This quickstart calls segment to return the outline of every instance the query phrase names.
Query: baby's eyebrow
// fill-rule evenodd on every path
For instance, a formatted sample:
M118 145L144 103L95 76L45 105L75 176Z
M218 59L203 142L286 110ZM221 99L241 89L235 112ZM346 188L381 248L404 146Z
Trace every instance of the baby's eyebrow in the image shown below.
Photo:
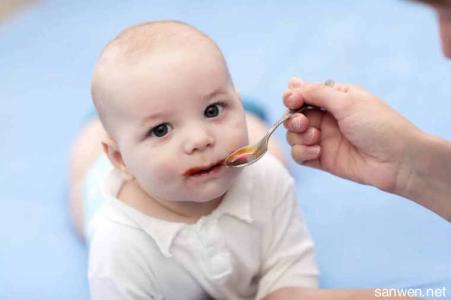
M155 119L163 118L165 115L164 113L160 112L155 112L157 113L153 113L143 118L141 122L140 123L141 126L145 126L146 125L151 121Z
M227 95L229 94L228 91L221 88L219 88L212 91L213 92L208 93L201 98L204 100L208 100L212 98L217 97L219 95Z

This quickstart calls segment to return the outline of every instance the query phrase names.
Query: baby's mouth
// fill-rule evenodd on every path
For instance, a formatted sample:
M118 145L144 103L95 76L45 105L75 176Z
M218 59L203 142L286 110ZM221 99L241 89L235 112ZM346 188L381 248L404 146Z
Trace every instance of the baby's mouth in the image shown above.
M191 168L187 170L182 174L185 176L197 176L207 174L223 166L224 160L220 160L220 161L210 165L202 167L197 167Z

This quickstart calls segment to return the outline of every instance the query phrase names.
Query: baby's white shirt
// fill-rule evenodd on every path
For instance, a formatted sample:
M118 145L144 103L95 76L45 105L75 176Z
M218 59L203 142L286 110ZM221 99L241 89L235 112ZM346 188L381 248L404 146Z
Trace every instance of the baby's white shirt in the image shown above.
M318 273L315 261L313 243L299 213L293 179L279 161L267 155L258 162L244 169L216 209L210 214L201 218L194 224L175 223L150 217L127 205L116 198L123 182L120 175L114 171L106 179L103 190L107 202L93 221L93 237L90 245L89 268L89 280L92 299L171 299L260 299L279 288L291 286L308 287L317 287Z

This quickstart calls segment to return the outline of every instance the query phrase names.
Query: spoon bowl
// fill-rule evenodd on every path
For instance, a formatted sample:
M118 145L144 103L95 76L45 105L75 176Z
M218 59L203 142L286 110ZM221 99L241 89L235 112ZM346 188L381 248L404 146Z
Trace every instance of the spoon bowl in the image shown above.
M264 137L258 142L252 145L248 145L240 148L230 153L224 161L224 165L231 167L244 167L254 163L260 159L267 152L268 148L269 139L274 132L276 128L289 118L295 113L301 113L307 110L322 110L321 108L311 105L303 105L300 109L293 111L289 111L284 114L268 131Z
M295 113L300 113L304 112L308 110L323 110L325 109L312 105L304 104L300 109L287 111L268 131L264 137L258 142L252 145L249 145L239 148L228 155L224 161L224 165L230 167L244 167L254 163L260 159L267 152L268 148L269 139L276 129L285 121L289 118ZM327 80L324 84L331 87L335 84L333 80Z

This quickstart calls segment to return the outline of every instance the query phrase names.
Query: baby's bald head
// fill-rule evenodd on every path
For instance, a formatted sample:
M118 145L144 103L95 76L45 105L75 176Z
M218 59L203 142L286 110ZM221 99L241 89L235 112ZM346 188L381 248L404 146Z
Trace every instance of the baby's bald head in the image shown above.
M161 54L166 54L177 51L183 50L189 51L199 49L199 47L206 49L225 63L222 53L214 42L206 35L190 25L176 21L157 21L142 23L128 28L122 32L107 45L102 52L94 70L91 89L93 100L101 121L110 136L114 138L115 122L122 107L127 104L122 102L121 91L117 87L123 76L127 76L128 72L134 67L145 63L152 65L152 59L161 59Z

